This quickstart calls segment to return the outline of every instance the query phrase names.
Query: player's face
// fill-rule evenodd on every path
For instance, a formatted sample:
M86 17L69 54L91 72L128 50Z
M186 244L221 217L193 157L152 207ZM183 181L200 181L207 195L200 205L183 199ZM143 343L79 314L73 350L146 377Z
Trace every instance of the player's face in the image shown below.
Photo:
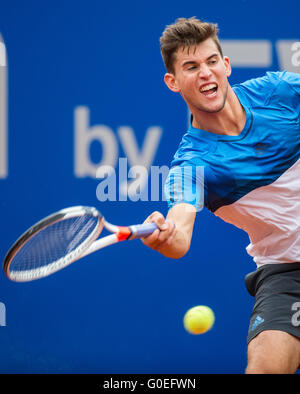
M227 57L222 58L213 39L208 39L195 47L183 48L179 48L176 53L176 59L174 65L174 74L169 73L165 75L165 82L172 91L180 92L190 109L192 113L196 110L212 113L222 111L226 102L228 87L228 82L227 78L231 72L230 62Z

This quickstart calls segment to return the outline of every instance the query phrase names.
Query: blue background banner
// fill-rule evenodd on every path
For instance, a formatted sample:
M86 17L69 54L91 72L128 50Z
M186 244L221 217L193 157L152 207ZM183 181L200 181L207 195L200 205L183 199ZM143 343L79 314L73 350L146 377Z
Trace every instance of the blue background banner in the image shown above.
M153 211L167 212L166 202L128 199L100 202L97 192L101 180L97 175L98 165L110 165L118 175L119 159L126 158L129 170L132 165L156 166L160 167L169 165L188 123L187 109L181 97L169 91L163 81L164 69L159 50L159 37L166 25L174 22L176 18L194 16L218 24L226 55L232 58L233 71L230 81L231 85L264 74L267 70L286 69L300 73L299 1L287 0L280 7L272 1L242 0L205 2L170 0L145 2L141 1L17 1L0 1L0 139L1 235L0 254L2 260L11 245L28 227L48 214L72 205L91 205L101 210L112 223L123 225L141 222ZM244 287L244 276L256 267L245 250L249 240L246 234L203 210L197 216L191 249L182 260L170 260L147 248L139 241L128 242L90 255L54 275L39 281L17 284L0 275L0 297L2 316L0 320L0 373L243 373L246 365L246 338L253 301ZM208 305L214 310L216 318L213 330L199 336L190 335L184 329L182 320L187 309L198 304Z

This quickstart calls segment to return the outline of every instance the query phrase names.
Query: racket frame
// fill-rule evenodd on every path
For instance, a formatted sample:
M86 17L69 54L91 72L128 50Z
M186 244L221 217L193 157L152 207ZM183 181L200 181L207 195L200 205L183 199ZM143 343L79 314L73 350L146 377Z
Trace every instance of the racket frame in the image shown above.
M6 255L3 264L3 268L4 272L8 278L14 281L21 282L37 279L47 276L63 268L80 258L84 252L88 249L99 236L104 226L104 219L100 212L93 207L75 206L76 207L66 208L61 210L46 217L35 224L22 234L12 246ZM14 257L23 246L34 236L51 225L63 220L78 216L78 217L85 214L96 217L98 221L96 226L92 233L76 248L68 254L53 262L41 267L17 272L9 272L10 265Z

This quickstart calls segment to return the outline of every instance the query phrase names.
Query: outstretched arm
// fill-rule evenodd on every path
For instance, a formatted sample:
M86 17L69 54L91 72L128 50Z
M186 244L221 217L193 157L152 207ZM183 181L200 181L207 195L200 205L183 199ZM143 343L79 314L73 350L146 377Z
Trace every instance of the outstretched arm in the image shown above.
M179 203L169 210L166 219L161 213L156 211L149 215L145 221L145 223L154 222L158 225L159 229L147 237L142 239L142 242L146 245L167 257L177 259L184 256L186 254L190 247L196 213L196 209L191 204L183 203Z

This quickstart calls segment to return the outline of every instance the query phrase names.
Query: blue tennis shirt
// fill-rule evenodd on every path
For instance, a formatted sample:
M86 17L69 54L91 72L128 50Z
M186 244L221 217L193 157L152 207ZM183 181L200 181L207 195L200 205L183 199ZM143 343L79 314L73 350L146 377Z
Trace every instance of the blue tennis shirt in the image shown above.
M300 261L300 89L300 74L285 72L268 72L265 76L234 85L233 89L246 113L246 122L243 130L238 136L218 135L191 126L183 137L178 149L171 164L171 168L165 186L165 194L170 208L179 203L186 202L194 205L197 211L201 210L204 206L217 216L247 232L251 241L246 250L253 258L257 265Z

